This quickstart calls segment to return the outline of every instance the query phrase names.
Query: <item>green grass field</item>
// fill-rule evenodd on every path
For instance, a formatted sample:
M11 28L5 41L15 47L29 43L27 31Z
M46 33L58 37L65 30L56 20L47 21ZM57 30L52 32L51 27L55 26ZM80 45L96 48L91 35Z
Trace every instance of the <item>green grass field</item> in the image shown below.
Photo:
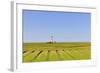
M35 62L52 61L57 61L72 60L86 60L91 59L91 44L88 42L79 42L69 43L65 42L67 43L50 43L52 44L48 43L23 43L23 61L24 63Z

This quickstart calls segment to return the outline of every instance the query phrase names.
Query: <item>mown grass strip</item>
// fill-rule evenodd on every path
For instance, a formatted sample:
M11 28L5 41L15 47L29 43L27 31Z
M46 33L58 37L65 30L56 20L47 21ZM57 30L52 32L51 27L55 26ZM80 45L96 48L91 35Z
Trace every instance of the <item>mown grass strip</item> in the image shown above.
M87 49L81 48L77 50L76 50L72 48L72 50L64 50L65 52L66 53L73 57L77 60L88 59L90 57L86 54L88 54L88 51L84 51ZM90 50L89 49L89 51L90 51Z
M55 50L51 51L50 50L49 61L58 61L59 59L59 58Z
M23 56L27 56L29 54L33 51L35 51L31 48L30 50L23 50Z
M40 54L37 56L38 57L33 60L31 61L38 62L43 61L47 61L47 56L48 52L49 51L45 50L44 51L40 53Z
M60 60L70 60L74 59L62 50L59 50L61 51L57 51L59 52Z
M23 54L24 57L29 55L32 51L31 49L31 51L27 51L27 52Z
M35 50L34 53L31 53L26 56L23 58L23 62L31 62L31 61L40 51Z
M76 52L78 51L73 49L71 50L63 50L64 52L73 58L73 60L79 60L80 58L81 57L79 52Z
M30 60L30 62L34 61L43 51L40 51L38 54L33 57L34 58Z
M58 56L59 60L62 60L61 56L59 55L61 55L57 49L56 52Z
M91 59L91 50L89 48L83 49L85 48L79 50L76 52L79 52L81 56L80 60L81 59Z
M47 55L46 60L49 61L50 50L49 49Z
M66 53L64 49L63 51L67 54L74 60L76 59L71 53L67 52Z

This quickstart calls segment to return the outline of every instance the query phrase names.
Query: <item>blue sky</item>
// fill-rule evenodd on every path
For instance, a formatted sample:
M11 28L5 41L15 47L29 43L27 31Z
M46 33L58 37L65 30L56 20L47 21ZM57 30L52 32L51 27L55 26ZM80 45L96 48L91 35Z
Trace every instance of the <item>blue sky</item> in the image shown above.
M23 10L23 41L26 42L45 42L50 41L50 36L54 36L54 41L61 42L90 42L91 40L91 15L90 13L86 13L72 12L61 12L45 11L41 11L27 10Z

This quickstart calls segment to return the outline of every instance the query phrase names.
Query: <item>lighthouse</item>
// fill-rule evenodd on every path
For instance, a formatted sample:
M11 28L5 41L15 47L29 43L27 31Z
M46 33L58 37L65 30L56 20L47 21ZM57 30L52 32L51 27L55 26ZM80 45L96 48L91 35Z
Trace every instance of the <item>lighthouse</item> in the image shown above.
M54 36L52 36L54 35L50 36L50 41L46 43L52 44L57 42L55 41L54 40Z
M55 42L54 41L53 39L55 38L52 36L51 37L51 43Z

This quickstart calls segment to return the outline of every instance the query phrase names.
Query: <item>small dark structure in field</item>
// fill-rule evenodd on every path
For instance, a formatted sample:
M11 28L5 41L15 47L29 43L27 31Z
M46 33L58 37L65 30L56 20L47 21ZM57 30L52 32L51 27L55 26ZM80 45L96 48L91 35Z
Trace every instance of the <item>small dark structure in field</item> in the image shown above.
M55 41L53 42L49 41L51 42L47 42L45 43L52 44L57 42Z

